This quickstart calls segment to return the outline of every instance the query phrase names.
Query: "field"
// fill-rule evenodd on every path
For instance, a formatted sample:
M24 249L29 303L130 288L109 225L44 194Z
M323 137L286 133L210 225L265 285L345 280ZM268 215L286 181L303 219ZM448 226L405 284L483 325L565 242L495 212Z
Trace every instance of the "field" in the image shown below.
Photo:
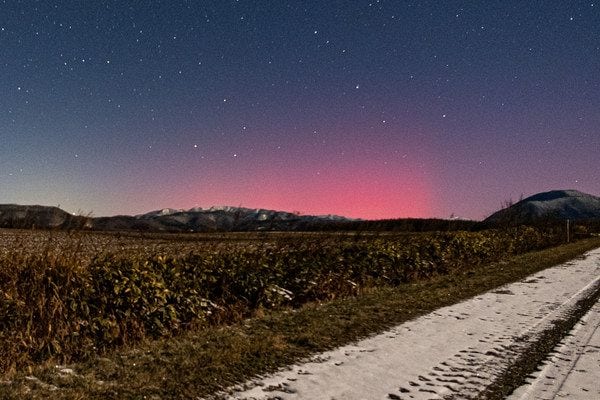
M222 327L253 323L275 315L298 318L319 304L347 306L347 301L368 301L372 316L383 320L379 323L371 321L367 324L352 322L352 311L346 316L355 332L342 332L324 342L306 333L294 337L294 347L282 342L271 345L294 350L276 360L270 358L247 360L239 366L240 359L222 367L222 363L232 355L221 355L213 364L218 368L229 368L222 384L234 382L250 374L270 369L284 362L365 334L398 320L390 314L381 293L393 300L395 288L413 290L416 284L480 275L483 267L491 276L497 272L488 267L515 255L546 248L562 242L562 234L531 228L517 228L499 231L406 234L342 233L240 233L177 235L158 234L148 235L0 230L0 372L7 378L23 376L21 372L49 364L85 363L151 343L162 347L200 332L212 335ZM432 289L428 300L422 295L412 297L424 299L419 308L427 309L429 303L447 303ZM169 397L176 390L166 384L153 390ZM199 379L203 386L193 393L201 393L219 386ZM97 389L100 397L108 396L106 388ZM70 381L66 387L90 385ZM298 327L287 325L287 332L297 332ZM303 320L300 325L309 326L315 322ZM125 395L113 389L116 399ZM95 374L104 374L96 364ZM257 355L268 349L257 348Z

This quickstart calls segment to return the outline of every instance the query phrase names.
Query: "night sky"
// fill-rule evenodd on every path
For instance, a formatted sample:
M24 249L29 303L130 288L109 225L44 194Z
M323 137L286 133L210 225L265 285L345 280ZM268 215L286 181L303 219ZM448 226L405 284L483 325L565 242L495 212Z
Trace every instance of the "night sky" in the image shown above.
M367 218L416 217L457 217L481 219L498 209L505 201L552 189L576 189L600 196L600 3L577 1L208 1L6 1L0 3L0 203L57 205L66 210L97 216L141 213L166 207L183 208L229 205Z

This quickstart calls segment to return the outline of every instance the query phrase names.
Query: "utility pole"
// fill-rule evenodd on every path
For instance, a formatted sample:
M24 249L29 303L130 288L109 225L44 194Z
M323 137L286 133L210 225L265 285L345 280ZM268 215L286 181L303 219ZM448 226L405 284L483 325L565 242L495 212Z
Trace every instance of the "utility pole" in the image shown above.
M567 239L567 243L570 243L570 221L568 218L566 221L566 231Z

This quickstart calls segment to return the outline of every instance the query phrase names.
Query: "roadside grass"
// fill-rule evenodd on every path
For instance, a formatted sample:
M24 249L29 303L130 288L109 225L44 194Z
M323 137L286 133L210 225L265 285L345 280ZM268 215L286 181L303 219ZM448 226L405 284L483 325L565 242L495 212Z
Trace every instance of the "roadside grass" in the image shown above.
M118 349L69 366L72 371L50 361L0 380L0 399L163 399L200 398L241 383L255 376L268 373L321 352L358 340L439 308L458 302L507 283L513 282L541 270L570 260L600 246L600 238L595 237L564 245L511 257L494 263L456 270L447 275L439 275L392 288L384 287L369 288L357 296L320 303L314 302L293 310L257 312L255 317L227 326L198 325L177 337L145 341L133 347Z

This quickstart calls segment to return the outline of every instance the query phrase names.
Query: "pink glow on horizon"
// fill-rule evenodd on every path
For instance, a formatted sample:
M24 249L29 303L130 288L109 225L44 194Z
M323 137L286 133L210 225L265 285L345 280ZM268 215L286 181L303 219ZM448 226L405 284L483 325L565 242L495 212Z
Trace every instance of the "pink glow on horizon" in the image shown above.
M148 208L135 211L140 213L163 207L187 209L194 207L235 206L293 212L309 215L331 214L361 219L431 218L436 208L437 163L429 153L435 148L423 138L424 127L388 127L377 130L353 122L349 120L320 133L316 138L311 135L289 135L285 141L264 143L260 136L247 135L217 147L206 145L193 148L182 163L171 164L171 153L163 153L162 163L171 167L154 172L160 183L143 188L147 204L136 206ZM282 131L295 131L290 127L280 127ZM326 140L327 146L321 146L321 140ZM208 148L216 155L209 156ZM274 129L273 138L280 131Z
M430 217L432 207L431 186L422 171L403 171L382 173L375 168L349 168L326 171L318 174L299 171L280 171L277 175L272 172L255 173L250 176L235 181L213 177L209 182L205 181L197 186L201 188L183 196L177 201L185 208L196 206L205 207L216 205L225 205L299 212L306 215L334 214L349 217L368 219L377 219L419 217Z

